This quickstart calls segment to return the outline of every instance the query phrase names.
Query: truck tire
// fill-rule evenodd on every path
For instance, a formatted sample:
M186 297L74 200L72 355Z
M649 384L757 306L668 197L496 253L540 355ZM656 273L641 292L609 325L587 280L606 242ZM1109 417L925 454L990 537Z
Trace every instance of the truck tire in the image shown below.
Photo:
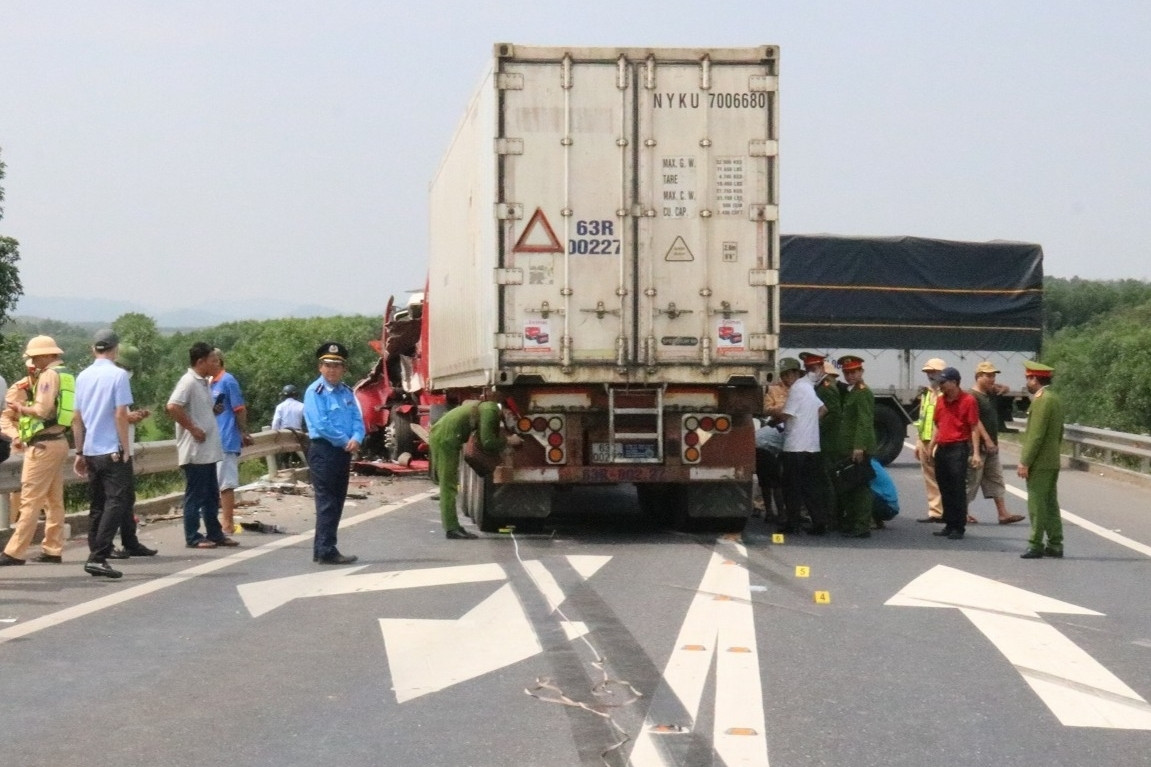
M416 446L416 438L411 426L410 415L393 410L388 424L385 428L385 443L388 449L388 457L390 461L397 462L400 455L405 453L414 454Z
M491 513L494 507L493 498L493 488L490 479L478 476L465 462L460 460L460 485L457 503L457 513L462 513L471 518L482 532L496 532L507 524L507 518Z
M907 423L901 413L890 407L881 403L876 403L874 414L874 423L877 447L874 456L884 467L889 464L902 452L907 434Z

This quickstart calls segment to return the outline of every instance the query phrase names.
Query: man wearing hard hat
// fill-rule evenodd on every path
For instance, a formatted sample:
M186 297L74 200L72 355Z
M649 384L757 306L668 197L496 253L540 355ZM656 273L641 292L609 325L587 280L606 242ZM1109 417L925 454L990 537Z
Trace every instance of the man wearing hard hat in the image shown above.
M62 467L68 457L69 449L66 434L71 424L75 384L73 375L61 367L63 352L50 336L34 336L27 344L24 355L30 359L36 371L36 385L28 390L28 399L10 404L11 417L17 419L19 440L25 450L21 476L21 500L20 513L12 536L0 557L0 566L23 565L38 524L38 511L45 510L45 530L38 562L61 563L64 541L64 511Z

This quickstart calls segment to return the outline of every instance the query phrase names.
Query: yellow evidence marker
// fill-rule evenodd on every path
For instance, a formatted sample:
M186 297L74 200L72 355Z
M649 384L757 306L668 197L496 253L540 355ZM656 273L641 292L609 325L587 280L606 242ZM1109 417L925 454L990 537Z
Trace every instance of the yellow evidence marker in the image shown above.
M814 594L814 599L815 603L820 604L830 604L830 596L829 592L825 591L815 591Z
M810 575L810 567L800 565L795 567L795 576L798 578L808 578Z

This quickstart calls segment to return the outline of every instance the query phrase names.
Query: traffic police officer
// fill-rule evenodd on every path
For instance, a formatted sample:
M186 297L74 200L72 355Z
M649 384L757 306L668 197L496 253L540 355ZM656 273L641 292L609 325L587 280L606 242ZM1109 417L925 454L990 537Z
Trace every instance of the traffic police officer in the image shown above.
M1060 446L1063 434L1064 410L1060 397L1049 389L1054 371L1052 367L1028 360L1025 364L1026 387L1032 398L1028 413L1028 422L1017 467L1017 474L1026 481L1031 532L1028 548L1020 558L1033 559L1045 557L1061 558L1063 554L1063 531L1057 495L1057 484L1060 467Z
M840 445L845 454L855 463L869 462L876 445L874 425L874 394L863 381L863 358L846 354L837 361L848 387L843 395ZM869 485L864 484L855 488L839 492L839 501L843 511L843 536L854 538L866 538L870 536L872 517L872 495Z
M315 351L320 375L305 391L304 409L310 442L308 458L315 499L316 521L313 552L314 562L322 564L348 564L356 561L358 557L341 554L337 547L337 533L347 493L352 455L358 451L365 435L363 420L354 392L342 380L347 364L348 351L344 345L336 342L325 342Z
M12 418L17 421L18 441L24 446L25 454L21 476L21 499L20 514L11 537L0 557L0 565L23 565L37 527L40 509L45 511L45 530L38 562L61 563L64 544L64 524L65 514L61 468L68 458L69 448L65 435L71 424L74 393L74 377L62 367L62 351L51 337L43 335L28 340L25 356L31 359L36 369L35 385L26 391L28 399L8 404Z

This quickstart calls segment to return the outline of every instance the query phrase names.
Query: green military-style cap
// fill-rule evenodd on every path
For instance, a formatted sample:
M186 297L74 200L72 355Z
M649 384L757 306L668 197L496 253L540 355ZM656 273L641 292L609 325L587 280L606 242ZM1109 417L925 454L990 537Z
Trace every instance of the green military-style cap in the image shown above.
M803 370L803 367L798 359L790 357L780 359L779 368L780 373L791 371L799 371Z
M1033 361L1025 361L1024 365L1025 369L1025 373L1026 377L1051 378L1054 371L1053 367Z

